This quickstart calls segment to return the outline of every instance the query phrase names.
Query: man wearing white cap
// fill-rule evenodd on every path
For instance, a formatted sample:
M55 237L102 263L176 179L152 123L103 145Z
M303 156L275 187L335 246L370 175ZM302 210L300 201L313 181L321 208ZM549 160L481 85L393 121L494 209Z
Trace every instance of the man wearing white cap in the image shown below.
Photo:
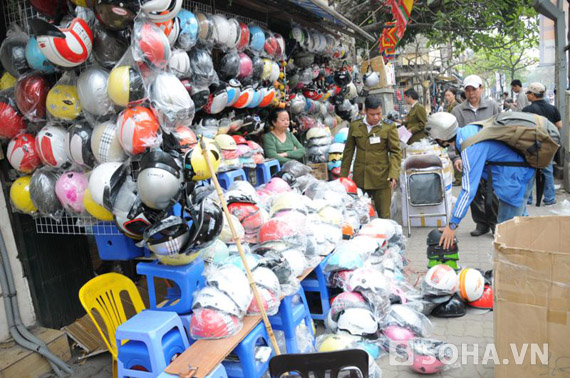
M463 127L474 122L488 119L495 115L500 113L500 109L499 104L492 100L483 98L483 86L482 79L476 75L469 75L464 80L463 86L467 100L453 109L452 114L456 117L459 127ZM473 236L479 236L494 230L497 221L498 199L494 196L489 214L485 205L487 192L486 187L486 181L481 179L476 195L470 206L473 219L476 224L476 229L470 233ZM452 156L455 168L462 171L462 162L460 157Z

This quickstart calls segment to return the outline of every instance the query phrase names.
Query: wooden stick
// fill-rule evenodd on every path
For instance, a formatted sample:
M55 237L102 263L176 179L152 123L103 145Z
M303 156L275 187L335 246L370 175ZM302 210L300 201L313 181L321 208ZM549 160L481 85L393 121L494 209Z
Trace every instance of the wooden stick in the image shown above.
M229 225L233 238L235 242L241 259L245 269L247 277L260 311L267 332L276 355L281 355L280 350L271 325L259 294L250 269L248 265L244 251L230 216L231 215L229 211L215 172L207 152L206 144L203 137L200 140L200 146L213 182L218 196L222 205L223 210Z

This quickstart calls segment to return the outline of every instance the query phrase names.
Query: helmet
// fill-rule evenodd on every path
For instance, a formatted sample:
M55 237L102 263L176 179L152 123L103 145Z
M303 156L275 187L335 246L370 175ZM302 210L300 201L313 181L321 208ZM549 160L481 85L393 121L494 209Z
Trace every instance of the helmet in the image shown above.
M194 48L189 52L192 84L196 87L202 88L207 87L214 81L216 74L211 56L208 51L198 48Z
M183 178L180 167L176 160L169 154L160 150L150 150L143 154L140 163L140 171L137 178L137 184L138 194L141 200L144 204L152 209L163 210L173 205L181 189Z
M306 104L306 98L299 94L292 99L290 103L290 107L291 113L295 114L299 114L303 112L305 108Z
M141 8L142 12L146 15L148 19L155 23L164 22L173 19L177 15L180 10L182 6L182 0L146 0L145 2L141 2Z
M290 186L286 181L279 177L274 177L265 185L265 189L275 194L291 191L292 190Z
M220 265L229 255L229 250L227 246L221 239L221 233L219 238L215 240L213 244L203 249L201 256L205 263L215 264L216 265Z
M413 358L411 368L416 372L424 374L433 374L442 372L446 366L445 361L449 358L451 358L452 351L448 348L448 344L437 340L419 338L410 340L408 345L409 349L410 357Z
M279 281L277 277L274 272L270 269L265 267L257 266L252 272L253 278L257 286L267 289L272 293L278 298L280 297L281 289Z
M203 109L206 113L211 114L218 114L224 110L228 103L228 97L227 86L225 83L221 83L212 91L210 95L207 103Z
M466 314L466 307L463 301L456 295L452 296L449 300L436 306L431 312L430 315L441 318L446 318L461 317Z
M231 298L244 313L250 304L253 294L249 286L248 280L244 272L236 266L232 264L226 264L215 271L215 274L211 274L206 277L206 284L220 290Z
M266 107L270 105L274 99L276 95L276 93L275 88L271 87L270 88L266 88L262 99L260 103L259 102L259 107Z
M476 269L468 268L461 270L458 277L458 293L461 298L462 299L467 302L472 302L480 299L483 294L485 281L482 274Z
M278 213L287 211L288 210L294 210L299 213L306 214L307 210L302 197L299 193L290 191L281 193L274 197L274 199L270 209L270 215L273 216Z
M38 18L30 20L30 24L34 33L41 51L50 62L61 67L75 67L85 62L91 53L93 42L93 35L86 21L78 17L72 20L66 28L59 28L43 20Z
M111 100L108 93L108 81L109 75L108 71L98 67L91 67L83 71L82 71L77 81L77 94L83 109L89 113L98 116L103 116L109 113L113 110Z
M236 48L240 51L244 50L249 44L250 40L250 32L249 27L245 24L241 22L239 22L239 24L240 30L238 44L237 42Z
M180 31L178 19L174 18L163 22L155 23L164 33L166 35L170 45L170 48L174 46L178 37Z
M395 230L393 225L389 221L378 218L379 221L375 222L371 222L363 226L359 232L359 235L364 235L372 237L377 239L390 240L393 235L395 234Z
M352 179L344 177L340 177L342 178L339 178L339 182L343 185L345 189L348 194L357 194L357 188L356 184Z
M413 332L417 337L424 337L430 333L433 329L433 326L426 316L409 306L400 304L395 304L390 307L391 308L385 321L385 326L395 325L406 328Z
M88 186L88 181L85 175L79 172L67 171L62 174L57 180L55 188L56 196L65 209L73 213L80 213L84 210L83 201L84 193Z
M253 69L252 73L251 78L254 83L256 83L262 80L262 78L265 66L264 60L260 57L256 55L253 55L252 59Z
M215 141L220 150L235 150L237 149L237 145L233 137L226 134L220 134L215 137Z
M329 352L350 349L355 341L353 337L343 334L327 334L322 336L321 335L322 339L317 339L317 352Z
M386 248L387 244L384 239L380 239L374 238L364 235L358 235L348 242L354 245L355 249L359 250L362 256L369 256L375 254L382 253Z
M439 264L429 269L424 278L422 286L424 293L435 295L450 295L456 293L458 286L458 278L456 273L450 266L443 264Z
M20 75L29 70L29 67L25 55L25 51L28 40L27 35L20 33L16 33L10 36L3 41L0 47L0 61L4 69L10 73L13 77L18 78Z
M171 133L174 137L176 145L176 149L182 152L186 152L190 149L194 147L198 143L197 138L193 130L188 127L184 126L179 126ZM168 134L163 135L165 139Z
M125 235L130 238L137 240L142 240L144 235L144 231L153 224L158 221L160 213L154 210L148 208L141 202L139 197L135 193L136 185L128 176L124 183L120 188L114 204L115 205L113 210L115 223L118 229ZM168 264L186 259L174 259L180 255L171 255Z
M180 9L177 15L179 21L180 31L177 43L179 47L186 51L190 50L196 43L198 38L199 28L198 20L195 14L185 9Z
M219 239L225 243L234 243L233 235L230 228L229 223L224 212L223 221L223 225L222 230L220 234ZM245 232L239 220L234 215L230 214L230 218L229 218L233 225L237 235L240 240L244 240Z
M65 144L66 133L64 129L56 126L52 126L48 124L41 129L36 136L36 147L39 154L40 158L44 164L54 168L61 168L68 163Z
M293 227L295 226L291 224L285 219L280 217L278 218L273 218L263 224L259 230L259 243L262 243L274 241L295 242L298 238L296 234L297 230Z
M135 69L129 66L118 66L111 71L108 80L107 92L109 97L116 105L124 107L130 106L141 102L145 99L146 95L144 84L141 74Z
M144 62L152 67L160 69L164 69L167 65L169 61L171 53L170 44L167 37L161 29L156 25L150 22L136 22L133 32L134 37L133 44L133 56L137 62ZM172 0L176 2L181 0Z
M265 34L264 32L259 26L255 25L249 25L249 29L250 37L249 47L251 50L259 52L259 51L263 50L265 42Z
M151 84L149 91L149 98L152 110L161 127L165 130L171 130L183 125L190 125L194 116L194 104L188 92L178 78L172 74L164 73L159 73Z
M55 193L55 188L58 175L57 173L44 169L37 169L32 176L29 187L30 194L33 204L39 211L39 213L46 216L56 214L62 207Z
M269 316L277 314L279 309L280 301L279 296L274 293L270 290L264 287L258 287L257 289L260 300L265 311ZM258 314L261 312L257 299L253 297L247 312L249 314Z
M140 4L139 0L96 0L94 6L94 10L97 18L104 27L113 30L121 30L127 28L132 22L140 10Z
M171 215L155 223L144 231L143 238L147 247L156 254L165 256L176 255L180 252L182 247L187 243L189 236L189 228L187 222L181 217Z
M366 301L364 297L358 292L353 292L347 291L339 294L332 299L330 310L330 315L332 319L336 322L341 314L346 310L350 308L359 308L366 309L370 310L370 305Z
M12 184L10 190L10 198L13 205L16 209L26 214L32 214L38 211L31 198L30 191L31 176L22 176L15 180Z
M350 248L342 248L340 247L347 244L340 244L337 248L329 258L325 266L325 272L333 272L343 270L353 270L359 268L363 266L363 262L361 256Z
M207 166L200 144L197 144L195 147L187 151L184 157L184 166L186 178L195 181L205 180L211 178L211 174ZM221 161L221 156L219 151L213 142L210 140L206 142L206 147L209 158L215 173L217 172Z
M92 54L96 61L105 68L110 69L114 67L116 63L120 60L126 51L129 45L129 41L126 37L125 33L118 33L106 30L97 24L93 29L94 40Z
M83 200L83 205L85 210L93 217L99 220L106 221L113 221L113 214L102 206L101 206L94 202L90 192L88 188L84 191Z
M240 61L239 66L239 74L238 76L241 80L241 78L245 78L251 76L253 72L253 63L250 57L246 54L240 51L239 56Z
M196 15L198 22L199 26L198 31L199 29L198 40L204 44L209 43L213 33L213 24L211 20L210 16L200 12L199 11Z
M93 130L89 125L84 122L80 123L77 123L71 126L67 131L65 139L65 143L66 153L69 160L83 167L93 167L95 160L94 156L91 151L91 139Z
M378 86L380 82L380 79L377 72L371 70L371 66L369 64L367 73L363 76L363 83L365 87L372 88Z
M6 71L1 75L0 80L0 91L1 91L12 88L16 85L16 78Z
M440 113L435 113L429 116L426 124L425 129L428 133L432 139L446 141L452 139L457 133L458 125L457 120L453 114L445 112L438 112Z
M187 254L192 251L201 249L210 246L221 233L223 226L223 213L219 205L209 198L205 198L198 204L194 205L189 208L193 221L190 231L190 238L185 253Z
M277 51L280 47L276 39L273 34L269 31L268 31L266 32L265 33L265 37L264 50L267 55L271 57L275 57L277 55Z
M198 111L202 109L208 102L210 98L209 96L210 92L209 92L208 88L201 89L201 88L196 87L192 87L191 92L191 97L194 103L195 109L195 111Z
M222 14L216 14L211 16L211 20L213 25L213 33L212 37L215 44L220 46L227 47L230 37L230 31L229 33L230 26L226 17Z
M186 51L177 49L179 50L173 50L169 62L169 67L173 74L178 78L184 78L189 76L190 72L190 59Z
M295 277L299 277L304 273L306 266L305 267L306 261L305 256L301 250L297 248L291 248L285 250L281 252L283 257L287 260L288 263L291 268L292 275Z
M241 329L242 325L239 318L235 316L227 314L221 311L207 308L194 310L190 322L190 334L192 339L217 339L226 338L235 334Z
M7 155L8 160L13 168L20 172L30 174L38 167L42 164L38 153L36 150L36 143L33 135L26 133L22 133L13 138L8 144Z
M244 229L246 241L253 242L257 242L257 234L263 222L263 219L259 208L255 204L234 202L228 205L228 209L232 215L236 216L242 225Z
M160 143L159 138L159 130L160 124L151 111L147 108L138 106L123 110L119 115L117 122L119 134L119 141L125 152L131 155L135 155L143 153L149 147L154 147Z
M104 200L105 191L106 187L110 187L111 182L113 178L119 177L125 173L125 169L122 163L118 162L110 162L106 163L103 163L93 169L89 178L89 185L88 187L93 201L98 205L113 210L112 207L107 206Z
M78 117L81 113L81 106L76 87L73 85L61 84L57 84L49 90L46 99L46 106L48 113L57 119L65 121L72 121Z
M346 284L346 290L361 292L371 292L375 294L379 294L388 299L390 292L390 282L380 271L370 268L359 268L354 270Z
M195 295L192 306L192 310L203 309L211 309L221 311L226 314L233 315L241 318L244 314L233 300L220 290L214 287L206 286L198 291Z
M118 127L115 121L107 121L94 127L91 135L91 139L90 143L92 152L98 163L113 162L121 162L126 160L126 155L119 141L119 136L117 132Z
M228 82L228 84L226 89L227 91L228 97L228 101L227 106L233 106L237 101L239 98L241 91L241 85L239 81L232 79Z
M407 328L395 325L391 325L384 328L383 332L386 337L392 341L399 342L405 346L408 346L408 341L416 337L416 336L412 331Z
M369 309L359 308L348 308L340 315L337 322L339 331L344 331L350 333L351 335L369 338L376 338L378 330L378 323L373 313Z
M322 222L339 227L343 224L343 218L342 211L330 205L326 205L317 212Z
M221 59L218 65L217 71L223 80L227 80L235 78L240 74L240 66L241 60L239 54L235 51L230 51L225 54Z
M242 89L240 94L237 100L234 104L233 107L235 108L242 109L250 105L253 100L254 95L254 91L252 87L248 85Z
M341 87L344 87L348 85L351 81L351 76L349 72L345 69L344 69L337 71L334 75L334 80L335 84Z
M492 309L493 307L493 290L491 286L486 284L484 288L482 296L478 299L474 301L468 302L468 305L472 307L483 309Z
M55 67L44 55L41 50L35 37L31 37L28 41L26 45L25 53L25 57L28 64L32 69L38 71L42 73L50 74L55 72Z

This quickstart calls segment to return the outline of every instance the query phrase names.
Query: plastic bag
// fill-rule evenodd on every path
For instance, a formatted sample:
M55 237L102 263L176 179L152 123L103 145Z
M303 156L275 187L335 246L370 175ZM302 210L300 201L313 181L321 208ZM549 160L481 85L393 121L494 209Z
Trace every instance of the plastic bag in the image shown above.
M458 362L451 363L454 357L454 349L447 343L438 340L421 338L417 338L410 341L407 348L408 366L415 372L425 374L433 374L443 372L460 366Z
M179 22L180 31L179 36L177 42L177 46L186 51L189 51L196 43L198 39L198 35L200 31L198 20L195 14L185 9L181 9L177 15Z
M108 85L109 71L96 66L93 66L81 72L77 80L77 91L83 110L98 119L107 115L114 111L113 104L108 94Z
M25 130L27 126L24 118L17 109L17 106L14 100L14 89L9 89L4 91L0 92L0 138L10 139L14 137Z
M40 122L46 120L46 99L51 86L47 79L37 73L29 73L21 76L18 80L14 90L15 102L19 110L27 120L34 122Z
M173 50L169 61L169 65L170 72L180 79L189 77L190 73L190 60L187 52L183 50L177 49L178 50Z
M144 64L147 69L154 70L163 70L167 67L171 54L170 44L166 35L155 23L149 21L144 17L137 17L134 22L131 45L134 60L139 64Z
M223 292L234 301L242 312L245 313L251 302L253 295L244 271L235 265L227 263L217 269L211 269L206 277L206 285L214 287ZM229 258L224 261L224 262L228 262Z
M48 168L43 167L36 170L32 176L29 187L30 195L32 202L42 216L48 216L54 219L61 219L63 212L63 208L56 195L55 190L57 179L59 178L59 174L48 169Z
M211 56L206 49L194 48L189 52L190 64L190 76L193 87L200 88L207 88L215 81L217 81L217 75L214 68Z
M386 317L382 323L380 328L384 329L389 326L394 325L408 329L414 333L417 337L428 337L433 331L434 326L426 316L410 307L403 305L392 305Z
M82 108L78 94L76 85L77 81L77 77L73 71L66 71L54 86L49 91L46 97L46 102L47 116L49 121L56 124L66 125L72 122L78 118L82 112Z
M128 155L132 156L141 154L149 148L155 148L160 146L162 142L162 133L160 128L160 124L150 109L140 106L136 106L124 110L118 115L117 122L117 130L120 144Z
M68 170L60 175L56 182L55 189L56 196L66 211L73 215L77 215L83 213L85 210L83 199L86 190L88 186L88 180L86 175L80 171Z
M167 132L171 132L181 126L191 126L195 111L194 103L185 87L175 75L167 73L160 73L156 75L149 88L149 99L152 111L158 120L162 129Z
M8 31L6 37L0 46L0 61L4 69L10 73L13 77L17 78L24 73L30 70L25 54L27 42L29 38L27 34L23 32L19 25L13 24Z
M220 339L232 336L239 332L243 326L243 322L238 317L227 314L221 311L210 309L198 309L193 312L190 324L190 334L193 339Z
M107 91L110 99L116 106L125 107L141 104L147 97L146 84L138 65L134 59L130 48L116 64L111 71L109 75Z
M99 64L108 69L112 69L123 56L129 47L129 41L126 36L126 33L122 32L114 32L103 28L99 23L95 23L95 25L92 29L94 38L92 54L94 58Z

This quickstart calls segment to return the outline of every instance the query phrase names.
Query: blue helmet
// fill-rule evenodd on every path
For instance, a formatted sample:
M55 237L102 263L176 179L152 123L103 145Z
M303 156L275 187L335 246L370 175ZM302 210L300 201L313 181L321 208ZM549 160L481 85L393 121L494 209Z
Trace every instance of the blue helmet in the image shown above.
M179 22L180 31L177 43L179 47L188 52L196 43L198 39L199 29L199 23L197 17L191 12L185 9L181 9L177 15Z
M249 26L250 36L250 43L249 45L250 49L254 50L255 51L259 51L263 50L265 42L265 34L264 32L259 26L255 25L251 25Z
M342 161L343 160L338 160L334 161L328 162L328 170L331 171L335 168L337 168L341 167Z
M348 135L348 128L343 128L337 132L334 138L334 143L346 143Z
M228 97L228 106L232 106L238 99L241 92L241 86L240 82L235 79L231 79L228 83L227 89Z
M254 91L252 102L246 107L251 108L253 108L258 107L261 102L263 99L263 93L261 89L257 89L259 90Z
M340 243L337 247L335 251L329 258L325 267L325 272L332 272L344 270L353 270L359 268L363 266L363 261L361 256L358 252L353 250L350 243Z
M26 46L25 53L25 57L28 63L31 68L40 72L49 74L54 73L56 69L54 65L47 59L41 51L35 37L31 37L28 41Z

